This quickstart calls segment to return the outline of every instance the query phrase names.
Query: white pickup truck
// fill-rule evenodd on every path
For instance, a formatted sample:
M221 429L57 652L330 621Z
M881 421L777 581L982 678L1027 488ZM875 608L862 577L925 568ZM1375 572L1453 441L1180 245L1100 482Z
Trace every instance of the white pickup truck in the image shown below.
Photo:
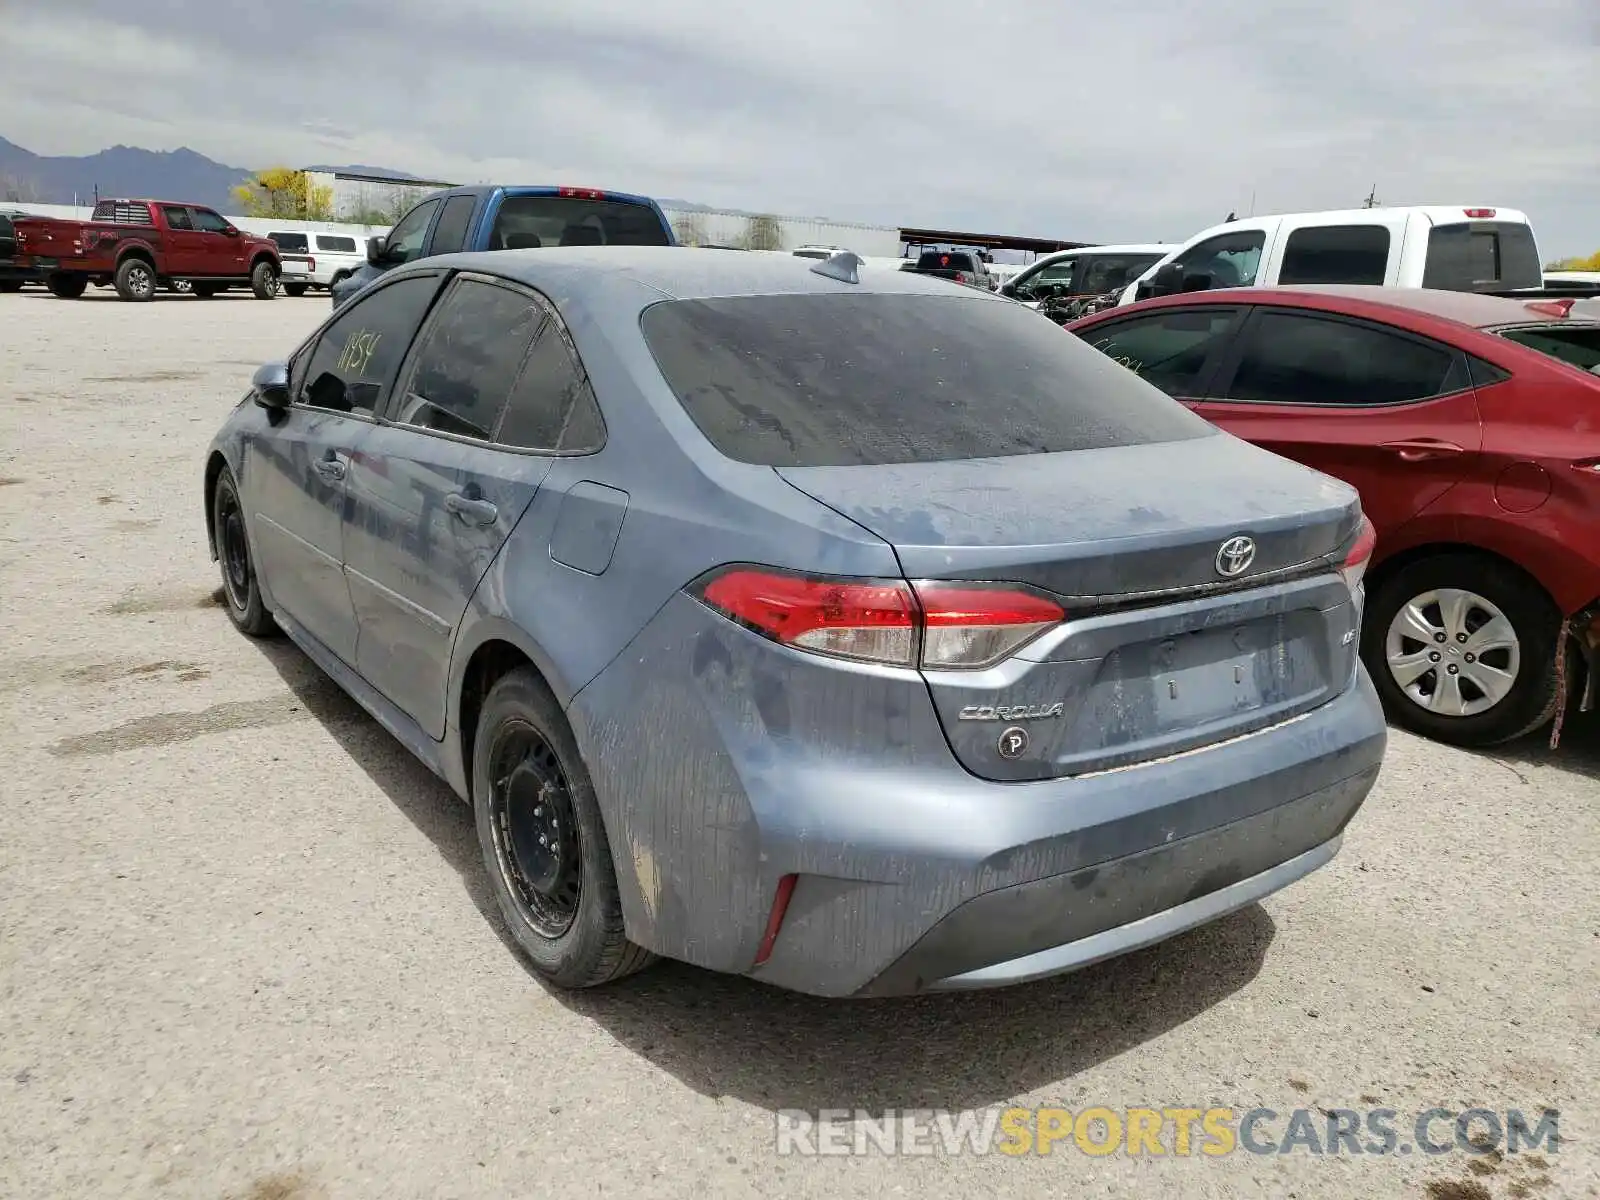
M1158 261L1121 292L1119 306L1152 296L1215 288L1288 286L1306 284L1362 284L1482 292L1541 288L1543 277L1536 241L1526 215L1514 210L1482 206L1423 206L1329 211L1243 218L1206 229Z

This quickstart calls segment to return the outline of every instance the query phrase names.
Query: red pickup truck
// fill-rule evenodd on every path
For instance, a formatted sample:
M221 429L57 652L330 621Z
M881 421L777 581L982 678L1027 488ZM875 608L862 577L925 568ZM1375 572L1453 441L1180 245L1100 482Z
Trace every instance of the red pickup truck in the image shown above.
M123 301L149 301L160 287L187 280L195 297L208 298L233 286L249 286L258 300L276 297L281 266L276 244L266 238L244 233L210 209L184 203L146 200L100 200L88 221L23 216L14 221L17 266L36 268L53 294L66 300L81 297L90 283L113 284Z

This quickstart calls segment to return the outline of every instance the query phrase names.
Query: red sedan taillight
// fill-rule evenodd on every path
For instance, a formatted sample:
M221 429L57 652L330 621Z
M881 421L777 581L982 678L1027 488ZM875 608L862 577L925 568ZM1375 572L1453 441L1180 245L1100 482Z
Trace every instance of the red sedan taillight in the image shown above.
M1002 660L1066 617L1061 605L1028 587L1012 584L864 579L803 575L761 567L737 566L719 569L689 588L690 592L715 611L762 636L795 649L841 659L929 669L978 669Z

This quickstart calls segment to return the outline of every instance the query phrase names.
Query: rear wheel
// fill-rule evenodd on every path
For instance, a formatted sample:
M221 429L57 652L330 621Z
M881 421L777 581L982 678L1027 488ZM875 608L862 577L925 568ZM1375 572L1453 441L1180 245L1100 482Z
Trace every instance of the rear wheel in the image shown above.
M1550 721L1561 701L1555 653L1562 618L1556 605L1536 583L1520 571L1496 559L1469 553L1450 553L1411 562L1381 579L1369 596L1362 641L1362 654L1389 716L1403 727L1437 740L1468 747L1492 746L1525 735Z
M472 762L475 819L490 882L509 930L539 973L558 986L580 988L605 983L640 970L655 960L653 955L627 941L610 848L590 779L564 715L549 689L531 668L519 668L500 678L487 695L478 720Z
M118 266L115 277L115 289L122 300L133 302L146 302L152 300L156 290L157 278L154 268L144 259L132 257L126 259Z
M215 484L212 505L214 536L222 577L225 605L234 624L248 636L261 637L272 635L277 628L264 604L251 557L243 510L231 470L224 466Z
M81 297L87 289L88 280L85 276L59 273L48 277L46 285L51 294L61 299L76 299Z
M276 298L278 288L278 273L270 262L263 260L253 267L250 278L252 291L256 299L269 300Z
M308 289L308 285L304 283L283 283L282 288L285 294L292 298L304 297Z

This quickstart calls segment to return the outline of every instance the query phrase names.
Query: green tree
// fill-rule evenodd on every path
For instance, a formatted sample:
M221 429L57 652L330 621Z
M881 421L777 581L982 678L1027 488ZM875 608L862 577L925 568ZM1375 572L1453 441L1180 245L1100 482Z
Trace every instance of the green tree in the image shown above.
M274 167L260 172L232 191L245 216L314 221L331 221L333 217L333 189L328 186L314 186L308 173L284 167Z
M1546 270L1589 271L1600 271L1600 250L1594 254L1586 257L1576 257L1558 261L1547 265Z

